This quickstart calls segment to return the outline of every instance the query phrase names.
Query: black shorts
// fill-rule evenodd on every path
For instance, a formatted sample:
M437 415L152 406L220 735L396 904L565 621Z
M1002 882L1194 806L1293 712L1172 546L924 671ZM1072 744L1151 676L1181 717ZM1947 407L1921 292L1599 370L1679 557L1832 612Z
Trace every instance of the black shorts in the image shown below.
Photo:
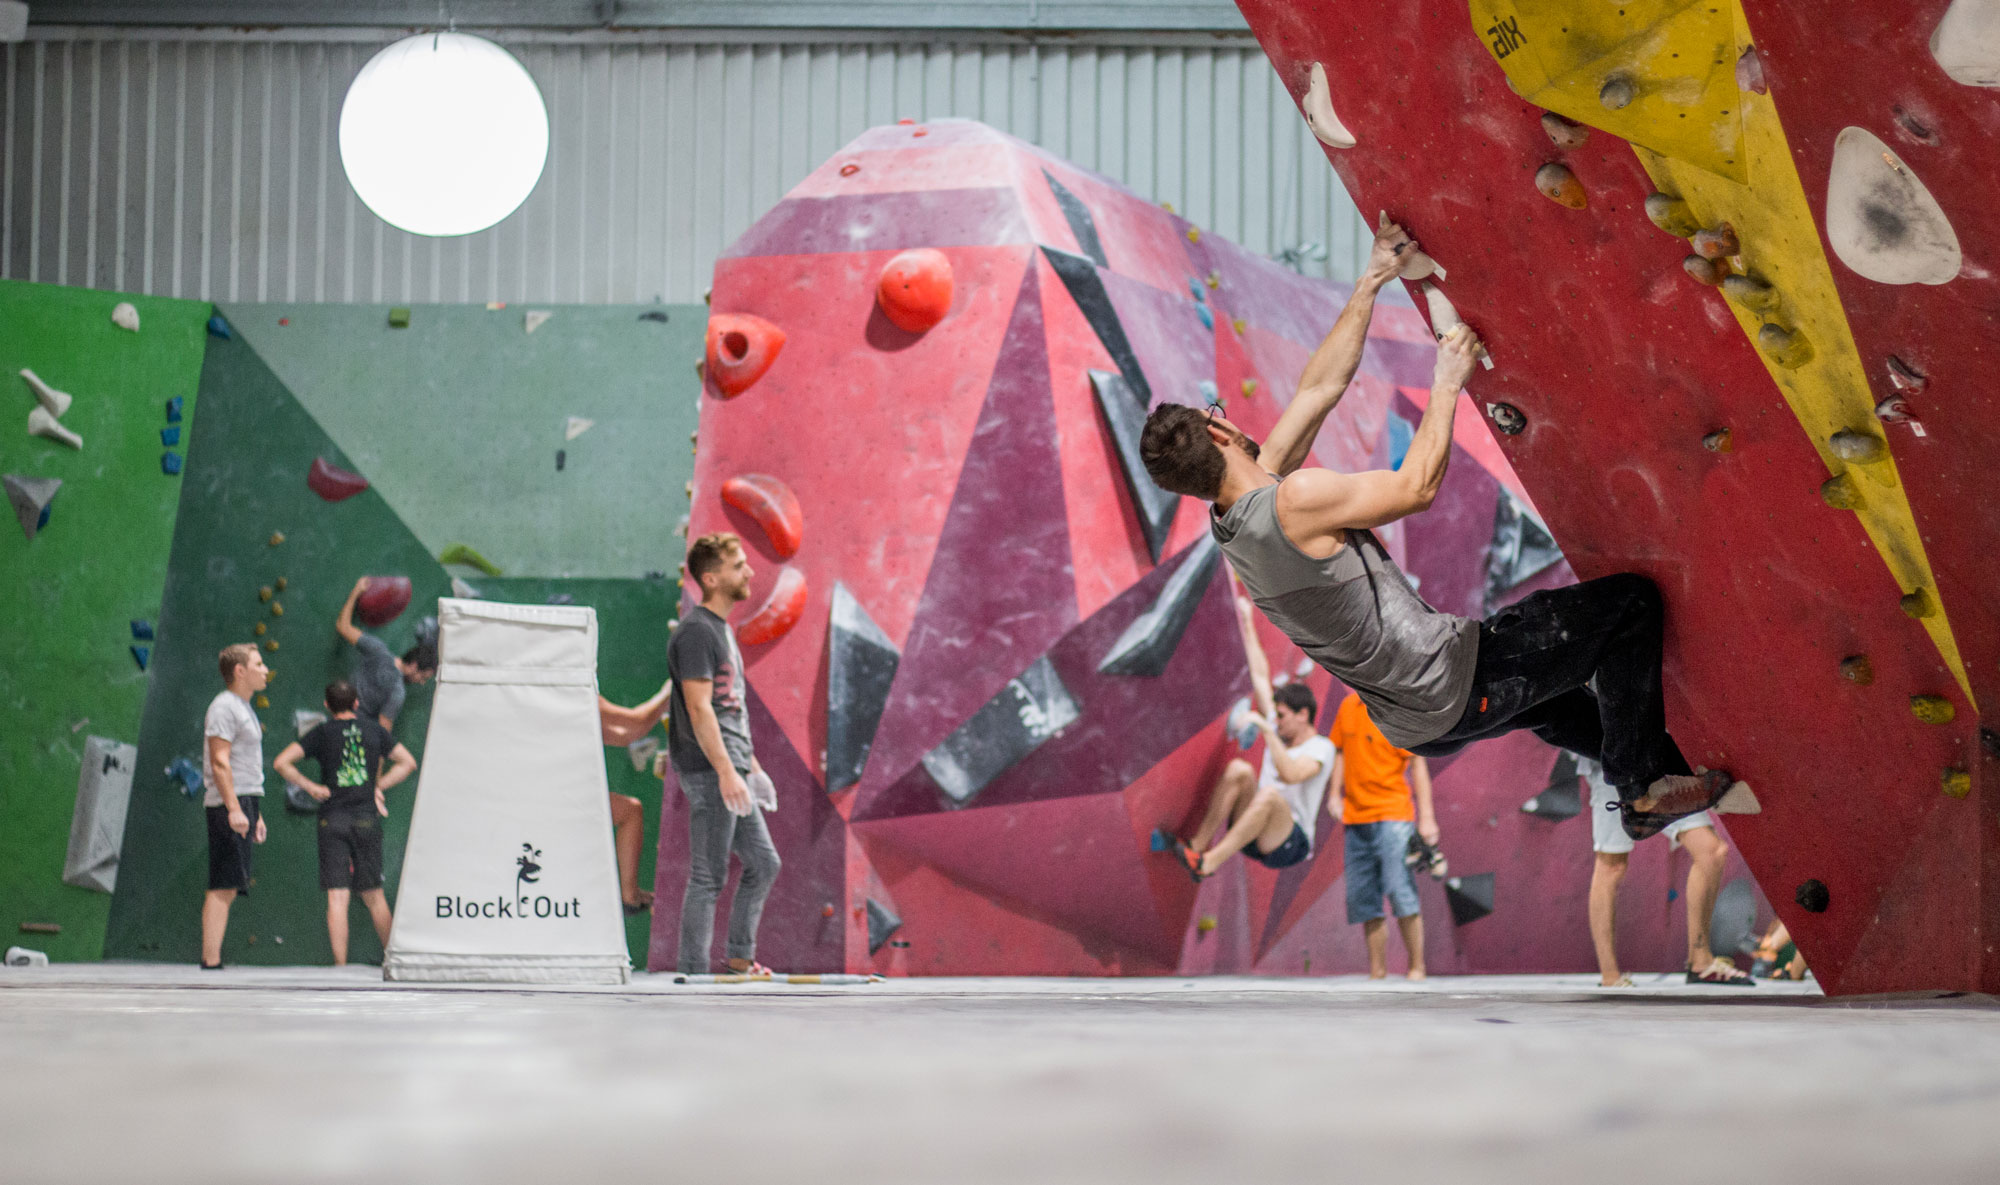
M366 812L344 810L319 815L317 827L320 888L327 889L375 890L383 886L383 871L381 820L371 809Z
M209 865L207 888L211 890L232 889L247 895L255 881L252 874L254 839L260 816L261 796L240 796L238 801L248 820L247 833L240 837L229 827L227 806L206 807Z
M1246 857L1257 861L1272 869L1281 869L1301 863L1311 854L1311 843L1301 826L1295 821L1292 831L1280 846L1267 853L1259 851L1254 842L1243 849L1243 853Z

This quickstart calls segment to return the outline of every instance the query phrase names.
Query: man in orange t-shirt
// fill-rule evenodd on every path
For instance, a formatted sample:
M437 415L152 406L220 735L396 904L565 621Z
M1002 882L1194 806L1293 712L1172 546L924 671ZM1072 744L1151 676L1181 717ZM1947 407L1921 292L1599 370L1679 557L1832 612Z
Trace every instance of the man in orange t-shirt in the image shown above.
M1432 786L1425 760L1391 744L1373 722L1358 695L1350 692L1337 708L1329 736L1338 751L1333 774L1341 787L1339 817L1344 826L1346 900L1349 923L1363 925L1371 978L1386 978L1386 926L1383 907L1385 896L1393 910L1409 959L1408 979L1415 981L1426 978L1421 908L1412 873L1404 859L1413 832L1435 845L1439 834L1432 803ZM1334 798L1328 797L1328 813L1334 813Z

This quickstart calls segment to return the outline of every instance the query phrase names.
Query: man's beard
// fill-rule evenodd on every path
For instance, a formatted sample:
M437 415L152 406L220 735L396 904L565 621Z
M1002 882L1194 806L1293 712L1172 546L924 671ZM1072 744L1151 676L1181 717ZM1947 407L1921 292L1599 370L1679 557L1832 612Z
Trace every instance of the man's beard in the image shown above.
M1238 437L1241 446L1253 460L1259 459L1261 452L1261 447L1258 442L1239 432Z

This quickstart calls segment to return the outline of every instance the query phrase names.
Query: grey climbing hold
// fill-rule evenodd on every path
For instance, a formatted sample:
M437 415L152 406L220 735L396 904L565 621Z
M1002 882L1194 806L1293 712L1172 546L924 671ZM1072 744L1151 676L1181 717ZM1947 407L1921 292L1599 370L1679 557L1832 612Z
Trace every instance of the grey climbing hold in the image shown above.
M1630 78L1621 74L1609 77L1600 88L1599 101L1606 108L1612 110L1620 110L1630 105L1637 98L1637 89Z
M8 500L26 537L30 540L49 522L51 501L63 483L61 479L28 477L9 474L0 479Z
M1526 801L1521 808L1523 812L1554 821L1560 821L1575 817L1582 812L1582 800L1577 757L1567 750L1560 750L1546 787L1534 797Z
M1498 601L1506 592L1561 561L1564 557L1552 535L1533 512L1510 490L1502 486L1496 506L1493 533L1489 544L1485 596L1487 614L1498 608Z
M1562 149L1569 150L1579 148L1587 141L1590 129L1553 112L1545 112L1541 118L1541 125L1553 144Z
M1732 273L1723 278L1721 288L1725 296L1753 311L1766 312L1773 310L1778 306L1780 298L1776 289L1762 280L1746 275Z
M842 582L834 582L828 634L828 702L826 728L826 789L830 794L860 781L901 657L896 646Z
M1490 915L1495 909L1495 876L1492 872L1448 878L1445 883L1446 895L1455 924L1462 926Z
M2000 4L1992 0L1954 0L1934 29L1929 45L1932 55L1947 76L1964 85L1979 87L2000 87Z
M1152 559L1157 562L1161 556L1172 521L1179 507L1180 496L1164 490L1155 484L1145 469L1139 448L1147 413L1146 406L1134 393L1121 375L1092 369L1089 374L1098 405L1110 429L1127 489L1139 517Z
M659 310L649 310L638 315L638 320L651 322L664 323L669 323L669 313Z
M1187 628L1207 592L1220 562L1220 553L1211 533L1205 532L1183 552L1178 565L1151 604L1119 636L1098 668L1101 673L1125 676L1156 677L1163 674Z
M1883 284L1945 284L1959 275L1963 260L1959 240L1949 219L1922 181L1881 139L1865 129L1849 125L1836 137L1827 188L1826 239L1842 262L1859 275Z
M1502 402L1496 403L1490 402L1485 405L1488 416L1497 430L1506 435L1517 435L1523 431L1527 425L1526 416L1511 404Z
M133 777L137 767L137 747L99 736L86 737L62 874L64 884L106 893L114 891Z
M872 898L867 898L865 908L868 930L869 953L873 956L901 927L903 922L890 908Z
M1012 680L940 744L922 757L923 766L954 808L968 805L988 784L1080 717L1080 709L1045 654Z
M1886 443L1882 438L1869 433L1850 430L1841 430L1830 437L1829 448L1840 459L1853 463L1873 463L1886 459L1889 451Z

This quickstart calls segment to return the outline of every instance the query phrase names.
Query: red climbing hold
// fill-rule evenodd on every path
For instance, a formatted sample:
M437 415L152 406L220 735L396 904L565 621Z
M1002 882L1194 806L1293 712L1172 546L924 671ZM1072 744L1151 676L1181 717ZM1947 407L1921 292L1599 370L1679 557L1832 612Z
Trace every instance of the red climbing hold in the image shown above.
M788 567L780 570L771 594L749 619L738 629L738 642L747 645L756 645L777 640L786 634L802 618L808 599L807 579L797 569Z
M917 248L895 255L884 268L878 284L877 301L890 321L907 332L922 333L939 323L949 312L953 296L953 276L950 260L941 251L930 248Z
M770 322L750 314L715 314L710 317L707 331L705 372L725 398L738 395L758 381L775 361L787 339L785 333Z
M356 612L364 624L371 627L379 627L392 621L406 609L412 597L412 584L408 577L401 576L369 576L367 585L356 602Z
M778 478L762 474L744 474L725 480L721 492L725 503L751 516L768 538L774 552L780 559L787 559L796 554L802 542L803 518L801 506L794 492Z
M370 487L366 479L355 473L333 466L322 458L316 458L310 468L306 483L321 498L330 502L339 502L360 493Z

